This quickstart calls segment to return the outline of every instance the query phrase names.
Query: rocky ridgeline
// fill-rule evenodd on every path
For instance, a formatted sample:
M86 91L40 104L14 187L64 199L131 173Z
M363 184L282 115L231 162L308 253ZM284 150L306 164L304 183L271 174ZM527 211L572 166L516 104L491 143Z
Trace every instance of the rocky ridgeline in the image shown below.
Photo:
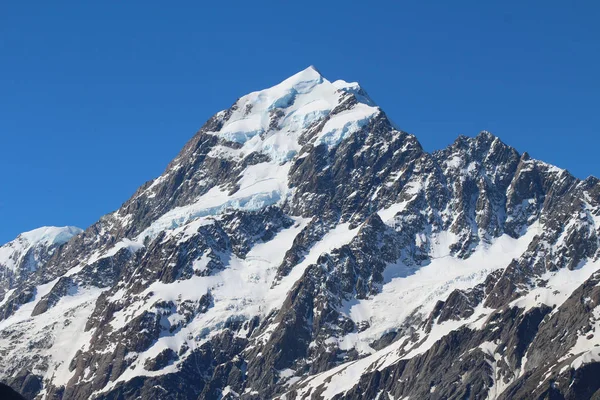
M445 149L427 154L414 136L398 130L357 84L327 81L311 67L272 88L243 96L230 109L217 113L192 138L159 178L145 184L121 207L82 232L74 231L48 246L24 248L0 261L4 278L0 283L0 377L28 398L51 399L321 399L454 399L600 398L600 339L596 332L600 319L600 275L597 271L600 186L596 178L580 180L562 170L521 154L486 131L472 138L462 136Z

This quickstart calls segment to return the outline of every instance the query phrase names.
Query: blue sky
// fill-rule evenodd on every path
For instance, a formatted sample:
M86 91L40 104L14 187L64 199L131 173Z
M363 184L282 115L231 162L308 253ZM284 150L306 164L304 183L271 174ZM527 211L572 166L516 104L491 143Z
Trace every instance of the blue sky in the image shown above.
M158 175L192 135L212 114L231 105L241 94L271 86L313 63L329 80L358 81L399 127L416 135L427 150L443 148L460 134L473 135L488 129L519 150L572 171L577 176L600 175L598 126L600 122L600 77L600 3L593 1L418 2L266 1L193 2L131 1L121 2L2 2L0 11L0 242L9 241L20 232L44 225L89 225L103 215L119 207L142 183Z

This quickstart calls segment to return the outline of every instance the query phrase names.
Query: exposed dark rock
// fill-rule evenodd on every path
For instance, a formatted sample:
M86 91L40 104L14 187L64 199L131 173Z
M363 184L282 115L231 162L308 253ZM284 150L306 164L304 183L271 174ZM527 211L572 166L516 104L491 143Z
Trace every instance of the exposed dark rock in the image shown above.
M0 383L0 398L4 399L5 400L24 400L26 399L17 392L10 387L2 383Z

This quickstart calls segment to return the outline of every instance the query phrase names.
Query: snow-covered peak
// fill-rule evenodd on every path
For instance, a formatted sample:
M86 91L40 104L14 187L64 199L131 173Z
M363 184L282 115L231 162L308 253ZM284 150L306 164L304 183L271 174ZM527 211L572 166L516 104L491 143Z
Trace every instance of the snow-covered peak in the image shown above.
M196 398L254 397L335 398L448 398L464 392L483 399L545 397L513 392L525 388L565 386L598 366L580 366L597 359L600 327L600 274L587 280L599 268L600 186L592 178L583 185L566 173L521 154L488 132L461 139L434 154L426 153L414 136L395 129L357 83L329 82L312 66L270 88L244 95L229 109L212 117L192 138L162 176L142 186L128 202L63 247L57 247L80 231L76 228L42 228L23 234L0 249L0 355L0 379L21 384L23 375L37 385L29 397L96 398L162 398L185 387L182 397ZM583 398L600 389L596 384L579 391L563 390L571 398ZM210 354L218 354L221 362L211 362Z
M82 229L72 226L59 227L51 226L46 226L22 233L17 237L27 240L31 245L42 244L49 245L58 244L62 244L66 242L76 235L82 232Z
M292 190L288 181L293 161L321 146L331 150L366 126L381 112L357 83L350 83L339 80L333 83L324 78L312 65L270 88L253 92L239 98L230 109L222 111L215 116L219 123L210 125L203 134L215 136L221 139L204 154L209 159L226 160L231 176L224 173L212 181L205 179L200 184L211 188L192 201L169 210L156 218L137 238L154 237L161 231L176 228L194 219L215 216L227 209L256 210L278 203L283 203L291 196ZM145 192L155 191L150 196L156 196L157 185L171 180L169 175L177 171L177 166L155 181ZM258 156L251 162L244 161L249 155ZM195 166L195 158L189 163Z
M305 69L291 76L283 81L279 84L273 87L289 88L298 86L302 86L303 84L313 82L320 83L325 79L315 67L311 65Z
M5 244L0 247L0 266L13 271L20 263L23 258L31 248L39 247L43 246L48 247L65 243L74 236L82 232L80 228L69 226L62 227L46 226L22 233L14 240Z
M212 155L226 154L230 157L249 154L254 151L269 155L272 160L279 163L291 160L300 150L299 138L309 130L327 119L325 125L311 138L314 146L325 144L330 148L334 147L351 134L362 127L372 117L376 114L379 110L357 83L348 83L340 80L332 83L323 77L315 68L311 66L270 88L250 93L240 98L236 103L219 131L214 133L227 141L241 144L242 148L233 151L229 148L217 148ZM332 111L346 99L348 95L352 95L357 99L358 103L332 115Z

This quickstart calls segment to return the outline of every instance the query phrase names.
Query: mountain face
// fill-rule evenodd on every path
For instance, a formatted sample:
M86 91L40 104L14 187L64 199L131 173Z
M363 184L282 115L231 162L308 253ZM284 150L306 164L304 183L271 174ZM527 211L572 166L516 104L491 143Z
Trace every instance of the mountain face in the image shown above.
M29 275L34 273L38 268L46 263L56 250L60 251L60 247L74 236L82 232L81 229L74 227L43 227L31 231L22 233L14 240L0 247L0 296L6 297L8 291L25 282Z
M445 149L427 154L414 136L397 129L357 83L329 82L311 67L268 89L246 95L208 120L159 177L145 184L121 207L82 232L70 230L49 247L35 247L22 238L1 248L0 378L31 399L474 399L600 399L600 269L598 237L600 226L600 182L595 178L580 180L565 171L521 154L486 131L473 138L461 136Z

